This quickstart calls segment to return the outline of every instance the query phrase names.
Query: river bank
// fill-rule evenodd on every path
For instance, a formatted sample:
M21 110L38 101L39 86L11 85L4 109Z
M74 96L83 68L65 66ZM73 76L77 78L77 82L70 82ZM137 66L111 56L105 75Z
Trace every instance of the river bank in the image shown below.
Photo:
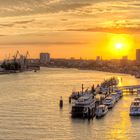
M140 65L137 65L135 61L129 61L125 62L120 60L107 60L103 61L89 60L80 60L64 59L52 59L51 62L46 65L43 65L50 68L75 68L81 70L90 70L106 72L116 73L127 74L133 75L137 75L139 74L140 76L139 68L140 70Z
M42 67L51 68L55 68L53 69L58 68L70 69L74 69L72 68L79 70L84 70L97 71L102 72L115 73L122 74L126 74L130 75L135 76L135 73L126 71L122 72L124 71L112 70L108 69L96 68L91 68L93 69L87 68L82 68L72 67L60 66L56 66L46 65L48 66L44 66Z

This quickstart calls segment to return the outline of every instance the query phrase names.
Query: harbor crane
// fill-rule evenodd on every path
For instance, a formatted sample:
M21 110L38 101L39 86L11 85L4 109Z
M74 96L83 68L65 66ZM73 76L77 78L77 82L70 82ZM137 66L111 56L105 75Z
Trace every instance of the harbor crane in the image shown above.
M20 55L19 51L18 50L14 56L13 55L14 61L15 63L17 60L18 55Z
M28 56L29 57L30 56L28 51L27 51L25 56L24 59L24 64L26 64Z

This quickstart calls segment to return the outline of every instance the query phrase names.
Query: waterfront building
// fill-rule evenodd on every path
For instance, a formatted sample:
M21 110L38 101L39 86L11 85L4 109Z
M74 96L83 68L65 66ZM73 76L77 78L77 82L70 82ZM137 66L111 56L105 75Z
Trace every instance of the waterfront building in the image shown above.
M137 49L136 52L136 63L139 64L140 64L140 49Z
M129 60L128 62L128 56L123 56L121 61L121 65L124 65L122 66L127 65L128 65Z
M122 59L122 60L126 61L125 60L127 61L128 60L128 56L123 56Z
M40 53L40 63L45 64L49 62L50 62L50 54L48 53Z
M40 65L40 59L28 59L28 65Z
M20 59L19 57L18 62L20 63L22 71L23 70L25 70L26 69L28 64L27 63L27 59L24 55L20 55Z
M96 59L96 61L101 61L102 59L102 57L101 56L97 56Z

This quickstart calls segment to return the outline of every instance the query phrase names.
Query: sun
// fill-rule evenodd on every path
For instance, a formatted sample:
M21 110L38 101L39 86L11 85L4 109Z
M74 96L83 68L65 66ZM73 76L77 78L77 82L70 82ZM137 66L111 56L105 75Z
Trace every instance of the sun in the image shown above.
M119 50L123 48L123 44L121 43L116 43L115 46L115 48Z
M129 35L125 34L110 34L109 33L108 38L107 42L108 40L107 49L108 51L113 58L117 58L118 59L122 58L122 56L129 56L131 53L132 48L133 50L133 44L134 46L133 41L133 37Z

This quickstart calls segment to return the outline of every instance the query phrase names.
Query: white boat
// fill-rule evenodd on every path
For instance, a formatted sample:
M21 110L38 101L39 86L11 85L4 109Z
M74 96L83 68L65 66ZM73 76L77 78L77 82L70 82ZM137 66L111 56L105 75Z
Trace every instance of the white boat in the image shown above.
M97 118L102 117L106 115L108 111L108 107L105 105L99 105L96 110L96 116Z
M123 91L118 89L115 89L114 92L116 92L121 98L123 95Z
M130 115L133 116L140 116L140 101L134 101L131 103L130 110Z
M120 95L118 93L114 92L113 93L112 92L110 96L115 99L116 102L118 102L120 98Z
M116 99L110 96L109 96L105 98L103 102L104 105L108 106L109 109L113 107L114 106L116 101L114 100Z
M84 94L83 96L78 99L75 103L76 104L72 106L72 112L71 110L72 117L74 117L87 118L94 117L95 115L95 100L92 94Z

